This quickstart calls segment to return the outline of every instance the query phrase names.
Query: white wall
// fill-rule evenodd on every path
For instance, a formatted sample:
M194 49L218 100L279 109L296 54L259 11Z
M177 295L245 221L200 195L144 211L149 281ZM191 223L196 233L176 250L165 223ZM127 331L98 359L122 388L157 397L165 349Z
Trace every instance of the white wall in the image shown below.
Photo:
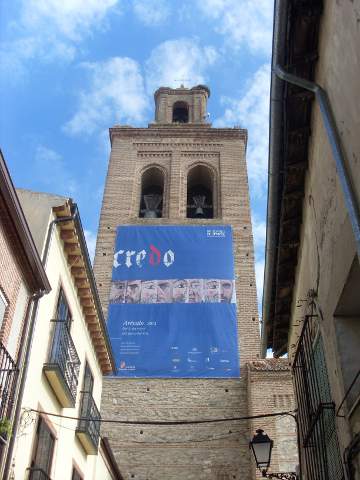
M85 359L89 362L94 378L94 384L93 397L99 409L100 405L102 384L102 376L85 322L83 313L77 297L77 293L63 251L62 242L56 229L53 233L46 268L46 272L52 287L52 291L40 300L36 321L28 372L22 405L23 409L33 408L62 415L79 416L80 391L82 387ZM60 284L64 290L73 316L71 332L81 363L77 398L75 408L63 409L58 402L42 371L44 363L46 363L51 342L51 321L55 316ZM52 480L59 480L70 479L74 460L86 479L93 479L96 465L96 456L87 456L80 443L75 436L77 421L55 417L47 416L56 434L56 441L51 474ZM24 412L14 450L14 480L24 480L26 468L30 465L37 420L37 415Z

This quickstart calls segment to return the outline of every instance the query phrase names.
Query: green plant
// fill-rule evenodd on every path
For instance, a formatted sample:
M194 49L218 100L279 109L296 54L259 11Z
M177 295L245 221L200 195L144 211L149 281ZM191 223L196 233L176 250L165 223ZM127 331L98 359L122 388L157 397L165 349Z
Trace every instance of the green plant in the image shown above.
M5 418L1 420L0 421L0 435L3 436L10 437L12 432L12 425L9 419Z

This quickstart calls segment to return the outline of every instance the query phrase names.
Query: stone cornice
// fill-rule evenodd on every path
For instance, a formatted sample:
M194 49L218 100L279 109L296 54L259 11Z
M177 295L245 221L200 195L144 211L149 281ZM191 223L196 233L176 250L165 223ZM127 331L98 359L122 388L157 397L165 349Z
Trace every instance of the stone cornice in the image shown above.
M109 129L109 132L111 144L115 137L130 138L135 138L139 137L153 139L151 140L162 138L172 138L176 137L181 139L188 138L214 140L222 139L222 141L229 140L240 139L244 141L246 146L248 134L246 129L234 128L213 128L207 125L182 125L160 125L150 124L148 128L139 128L127 126L115 126Z

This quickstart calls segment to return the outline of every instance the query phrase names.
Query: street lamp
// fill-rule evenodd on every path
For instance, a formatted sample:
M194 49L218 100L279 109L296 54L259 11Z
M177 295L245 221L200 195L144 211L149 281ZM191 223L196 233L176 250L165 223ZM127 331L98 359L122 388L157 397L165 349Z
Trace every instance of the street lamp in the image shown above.
M273 446L273 442L268 435L263 433L265 432L261 429L258 429L252 440L249 442L249 447L252 451L255 458L256 466L260 469L262 473L262 477L271 479L275 478L285 480L297 480L297 474L292 472L280 473L273 473L267 474L267 469L269 468L271 460L271 455Z

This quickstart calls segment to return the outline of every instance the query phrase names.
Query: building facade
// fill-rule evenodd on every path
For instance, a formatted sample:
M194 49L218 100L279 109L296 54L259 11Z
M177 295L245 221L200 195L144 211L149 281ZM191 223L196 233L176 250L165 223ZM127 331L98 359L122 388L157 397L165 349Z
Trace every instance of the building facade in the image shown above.
M121 479L109 457L109 449L100 442L100 404L103 376L112 371L113 367L112 353L109 344L77 207L71 200L63 197L18 190L19 198L52 289L50 293L39 301L34 317L31 335L31 347L26 361L25 380L18 401L18 421L9 441L9 450L3 478L16 480L61 479L84 480L92 478Z
M264 328L262 333L263 353L271 347L277 357L287 352L292 365L298 413L303 479L360 479L360 411L359 407L360 381L360 306L359 302L360 274L359 262L360 246L360 190L359 93L360 56L359 49L359 2L340 2L332 0L302 2L294 0L288 2L276 1L271 98L270 170L264 298Z
M37 303L42 296L50 291L50 285L33 240L5 162L0 151L0 474L1 478L8 449L22 376L28 341L32 315Z
M111 151L101 213L94 266L94 270L103 308L107 313L109 300L116 231L118 225L229 225L233 228L237 308L237 323L241 378L224 379L194 378L105 378L101 410L106 418L139 421L194 421L248 416L249 410L249 397L247 364L259 358L259 337L252 229L250 216L246 158L247 131L239 128L212 128L207 121L207 102L211 91L206 87L201 85L189 89L182 87L177 89L161 88L155 92L155 121L146 128L134 128L127 126L116 126L110 129ZM161 478L168 480L181 478L188 479L251 479L255 474L248 447L251 431L249 421L197 424L172 426L104 424L104 433L108 438L124 478L150 480Z

